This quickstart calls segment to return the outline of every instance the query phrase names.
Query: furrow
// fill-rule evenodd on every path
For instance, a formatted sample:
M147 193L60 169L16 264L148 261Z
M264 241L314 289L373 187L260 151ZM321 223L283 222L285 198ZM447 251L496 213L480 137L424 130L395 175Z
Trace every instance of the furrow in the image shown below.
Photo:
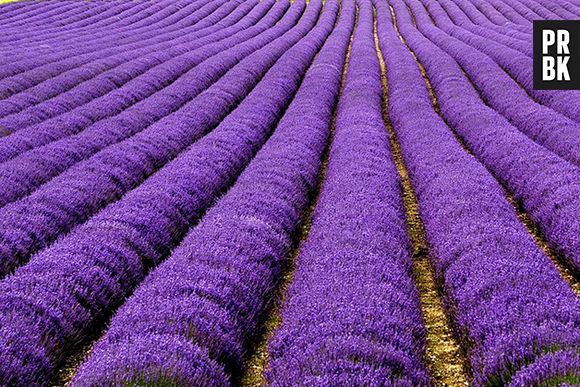
M265 374L269 364L269 358L268 347L275 332L282 324L281 309L285 301L287 291L289 286L292 281L296 266L296 261L303 244L308 238L312 222L312 217L320 196L320 193L326 177L330 147L334 137L336 118L336 106L332 115L329 130L329 136L328 143L322 157L321 169L318 184L315 190L310 204L303 215L300 228L295 245L289 254L289 261L282 270L283 273L281 281L276 293L276 301L265 320L263 327L263 332L258 339L250 357L248 363L245 373L241 380L240 385L244 387L261 386L267 385ZM353 35L351 34L345 57L343 70L337 99L340 100L348 66ZM356 26L357 12L355 16L354 26Z
M388 82L386 74L386 68L375 27L375 42L381 68L381 80L383 88L383 116L389 135L394 161L401 179L403 187L403 200L407 221L408 230L413 248L413 270L421 304L422 314L425 321L426 337L426 353L425 358L436 386L469 386L466 364L463 353L454 336L453 331L444 310L440 294L440 288L436 283L429 259L429 249L422 221L419 212L419 207L402 155L399 143L388 114ZM430 94L434 107L438 112L438 106L435 94L431 89Z

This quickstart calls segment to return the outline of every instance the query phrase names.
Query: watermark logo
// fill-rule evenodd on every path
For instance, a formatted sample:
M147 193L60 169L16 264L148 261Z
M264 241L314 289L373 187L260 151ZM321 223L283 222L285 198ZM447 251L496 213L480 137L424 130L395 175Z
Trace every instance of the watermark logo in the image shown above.
M533 65L534 89L543 90L561 90L580 89L580 20L534 20L533 25Z

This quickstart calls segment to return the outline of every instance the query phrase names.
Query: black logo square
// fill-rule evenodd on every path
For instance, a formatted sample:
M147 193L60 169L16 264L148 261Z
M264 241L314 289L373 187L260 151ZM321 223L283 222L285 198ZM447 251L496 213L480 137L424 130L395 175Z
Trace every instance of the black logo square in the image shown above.
M533 73L534 89L543 90L561 90L580 89L580 20L534 20L533 25Z

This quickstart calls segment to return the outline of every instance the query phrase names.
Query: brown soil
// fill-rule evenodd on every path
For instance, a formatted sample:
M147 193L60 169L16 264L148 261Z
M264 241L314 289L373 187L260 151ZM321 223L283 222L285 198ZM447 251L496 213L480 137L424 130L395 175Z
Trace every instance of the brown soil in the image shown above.
M413 268L415 279L419 293L420 302L426 331L426 348L425 361L437 386L469 386L465 363L461 349L454 337L453 333L444 311L441 299L429 260L428 247L423 224L419 215L419 206L412 187L403 159L399 143L388 115L388 84L386 74L386 68L378 42L375 23L375 43L380 63L383 88L383 116L390 138L393 157L403 185L403 199L408 225L408 230L413 247L413 253L414 257ZM431 90L432 101L435 107L436 99Z
M290 258L282 279L277 296L277 302L270 311L263 326L263 332L251 356L248 361L246 371L241 380L240 385L244 387L266 386L265 372L268 366L269 361L269 357L267 349L269 342L275 331L279 328L282 323L280 312L284 301L286 292L292 280L295 269L295 263L303 242L307 239L311 225L311 219L323 185L326 175L330 145L334 136L336 117L336 107L331 120L330 128L329 143L323 157L319 183L314 197L304 215L301 229L297 236L298 242L293 250L289 253ZM341 83L339 93L339 100L342 93L342 89L345 82L354 30L347 49L345 64L343 69ZM355 14L355 27L357 22L357 18Z

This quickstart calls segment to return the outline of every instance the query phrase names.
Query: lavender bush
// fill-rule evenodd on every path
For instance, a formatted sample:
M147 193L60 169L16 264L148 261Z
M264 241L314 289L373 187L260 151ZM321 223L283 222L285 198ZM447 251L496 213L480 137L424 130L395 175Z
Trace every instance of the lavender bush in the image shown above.
M436 275L442 286L446 308L453 320L456 333L468 356L474 385L507 385L524 368L544 355L559 356L560 351L580 346L580 301L549 260L534 242L505 198L503 189L493 177L477 160L462 149L449 128L434 110L425 83L413 58L396 33L388 6L377 1L377 20L380 44L384 52L389 86L389 111L417 197ZM399 0L390 0L390 4L399 4L398 15L406 10ZM418 7L412 7L413 12L420 24Z
M310 61L317 51L308 40L303 46L288 51L268 72L259 84L238 107L210 134L192 146L137 188L44 251L35 256L28 264L0 283L0 304L4 307L0 329L0 379L19 384L45 383L54 372L65 354L75 347L84 335L120 304L143 279L149 270L159 264L212 203L214 198L230 186L266 140L292 98ZM317 21L321 7L321 2L311 2L299 24L300 29L310 29ZM322 14L319 25L310 32L323 41L324 34L335 17L336 9L329 8ZM34 311L28 308L26 303L12 302L23 297L34 301ZM286 38L291 41L299 31Z
M389 143L381 112L382 92L378 60L373 38L373 9L370 1L359 1L358 22L352 46L346 79L336 118L336 130L329 158L327 176L313 216L311 231L297 259L297 267L282 314L282 325L270 344L271 370L268 374L269 383L278 386L309 385L426 385L430 382L422 358L424 354L424 333L417 290L412 280L410 245L407 235L399 176L389 152Z
M107 148L70 171L56 178L29 197L0 209L0 220L4 212L7 225L3 230L2 263L0 273L4 275L18 265L32 253L44 247L60 234L86 219L100 208L136 185L218 123L252 87L261 76L254 68L262 66L262 74L286 50L306 33L314 21L307 19L286 35L268 44L268 40L277 36L267 33L249 41L241 50L227 50L220 57L230 54L230 63L235 62L243 55L262 45L268 46L248 57L230 74L206 91L215 98L203 98L190 103L181 110L123 142ZM47 154L47 146L25 154L3 165L12 184L4 187L3 204L32 188L35 181L41 183L51 175L31 166L37 159L25 164L22 160L36 155L54 163L49 173L53 174L83 159L82 149L89 155L95 152L117 136L122 138L125 127L107 129L111 136L107 138L102 131L106 129L85 131L78 135L54 143L49 147L56 151ZM276 31L280 34L288 30L300 15L302 7L296 6L285 22L278 24ZM10 169L11 165L20 168L21 178L28 173L28 185L15 185L17 173ZM204 66L208 78L214 76L216 62L212 61ZM231 79L240 86L220 93ZM75 203L70 201L71 189L82 193ZM226 63L220 62L219 72L227 72ZM62 160L63 151L70 151L71 158ZM194 85L190 84L186 93L195 93ZM210 112L206 115L195 114L199 109ZM152 121L157 117L151 115L141 117ZM124 111L130 117L137 118L135 113ZM87 173L93 176L87 187ZM40 216L48 221L34 222ZM207 110L221 106L223 110ZM40 176L34 181L30 176ZM203 80L202 71L197 75ZM144 114L148 110L136 110ZM139 129L138 120L134 127ZM202 83L198 91L202 91Z

